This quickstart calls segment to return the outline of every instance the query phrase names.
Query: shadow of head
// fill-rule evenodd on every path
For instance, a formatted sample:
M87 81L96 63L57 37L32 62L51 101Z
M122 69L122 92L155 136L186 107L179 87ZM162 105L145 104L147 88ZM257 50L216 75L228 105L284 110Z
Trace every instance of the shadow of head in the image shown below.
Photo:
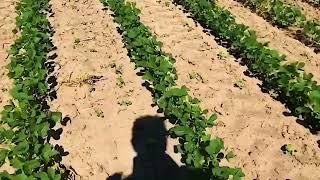
M139 118L135 121L132 132L132 139L131 141L135 151L137 152L138 156L141 156L145 158L153 158L157 155L165 154L167 143L167 132L164 123L164 118L163 118L156 116L146 116Z

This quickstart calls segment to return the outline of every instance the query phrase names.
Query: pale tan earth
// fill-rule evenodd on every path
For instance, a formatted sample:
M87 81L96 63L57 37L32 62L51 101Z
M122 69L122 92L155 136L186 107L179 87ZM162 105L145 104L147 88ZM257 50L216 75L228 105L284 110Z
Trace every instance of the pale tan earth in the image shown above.
M314 76L316 81L320 83L320 54L314 53L313 49L306 46L298 40L294 39L290 36L291 31L282 30L274 26L268 22L239 3L233 0L223 1L225 0L218 0L217 2L220 6L224 7L232 13L236 17L236 21L250 27L250 29L255 31L257 35L260 42L269 42L270 47L277 50L281 53L287 56L287 60L290 62L300 61L305 63L305 69L307 73L312 73Z
M12 83L9 79L7 75L8 71L7 72L6 65L9 63L10 59L9 54L8 56L8 51L13 43L16 37L16 35L12 32L15 28L15 19L16 15L15 10L15 5L14 0L1 0L0 5L0 80L1 78L0 85L0 111L10 98L9 93Z
M118 172L123 172L125 177L133 172L133 158L137 155L131 143L134 123L142 120L156 120L163 115L157 112L157 108L152 106L152 94L142 86L142 79L137 75L124 47L121 36L116 29L117 25L113 22L109 11L103 10L103 5L97 0L51 0L54 15L50 20L56 32L53 37L54 43L57 47L56 74L58 78L57 99L50 103L51 109L59 111L72 120L62 127L63 131L59 140L53 142L63 146L69 154L63 158L63 163L67 168L72 170L75 179L103 180ZM213 36L203 33L202 28L178 8L169 1L163 0L130 0L137 3L137 7L141 9L141 21L148 26L164 45L163 50L173 55L177 61L176 68L179 76L178 85L185 85L190 88L190 94L202 100L202 107L219 114L218 125L210 131L213 136L218 136L224 139L226 146L238 156L230 162L222 162L227 165L241 167L246 174L246 179L256 179L263 180L270 179L315 180L320 178L320 160L318 143L319 135L312 135L307 129L295 122L295 118L282 115L287 111L283 104L271 98L269 94L262 93L257 79L248 77L242 73L247 69L242 66L223 48L216 43ZM234 14L241 17L260 21L251 22L252 28L266 35L276 34L270 38L281 52L288 54L290 59L304 57L301 61L306 61L310 68L308 72L319 74L319 69L314 64L318 56L309 49L286 35L280 30L274 27L243 8L240 11L245 15ZM179 166L179 155L173 153L173 145L175 141L168 138L167 152ZM285 144L292 144L297 151L293 156L283 154L280 148ZM242 89L234 86L236 82L241 80L245 81ZM264 32L258 27L257 23L268 29ZM284 42L280 41L278 37L285 38ZM298 52L307 54L308 58ZM125 83L121 83L120 76ZM93 76L104 76L99 78Z
M8 78L7 74L8 72L6 68L6 66L9 62L10 58L8 54L8 51L16 38L16 35L12 32L15 28L15 19L16 15L15 10L15 0L1 0L0 3L0 112L2 111L4 106L7 105L10 98L9 92L12 86L12 81ZM7 163L2 167L0 167L0 171L7 170L8 172L12 172L12 170ZM0 144L0 147L5 146L2 144Z

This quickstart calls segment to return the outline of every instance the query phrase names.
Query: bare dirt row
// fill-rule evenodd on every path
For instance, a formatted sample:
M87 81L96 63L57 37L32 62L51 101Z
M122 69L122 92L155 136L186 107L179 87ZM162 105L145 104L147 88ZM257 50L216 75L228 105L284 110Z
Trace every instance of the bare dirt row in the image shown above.
M9 63L10 59L8 53L8 51L16 38L16 36L13 30L15 29L15 19L16 15L15 10L15 0L2 0L0 3L0 112L2 111L3 107L3 106L7 105L10 98L9 91L11 89L12 85L12 81L8 78L7 74L8 72L5 66ZM4 166L0 168L0 171L7 170L7 171L11 171L12 170L8 165L4 165ZM0 146L1 148L1 143Z

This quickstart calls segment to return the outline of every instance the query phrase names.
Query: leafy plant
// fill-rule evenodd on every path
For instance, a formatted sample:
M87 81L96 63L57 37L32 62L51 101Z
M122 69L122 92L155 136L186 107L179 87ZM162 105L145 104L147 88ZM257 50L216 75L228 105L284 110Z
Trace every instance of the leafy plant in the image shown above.
M297 151L292 144L286 144L281 147L281 148L285 155L286 154L293 155L296 151L297 153Z
M124 80L121 76L117 78L117 80L116 84L119 88L123 88L125 85L125 81Z
M234 86L240 88L238 89L243 89L244 88L246 84L246 80L245 79L241 79L241 80L236 81L234 85Z
M98 117L104 118L104 113L101 109L97 108L94 109L94 110L96 114L97 118Z
M143 79L149 83L154 95L154 101L173 125L175 126L169 130L171 136L179 139L180 144L175 147L175 151L180 153L182 157L181 161L191 168L198 168L202 170L207 179L240 179L245 176L241 170L242 169L220 166L220 161L225 158L225 154L232 155L226 151L222 139L218 138L211 139L210 135L206 133L207 128L214 127L217 118L216 114L211 115L208 119L207 115L208 111L200 109L199 100L190 96L188 90L185 86L180 87L176 86L177 75L174 66L175 60L170 54L164 53L161 49L162 43L156 40L156 37L152 35L148 28L140 22L139 14L140 10L136 8L134 4L123 0L101 0L106 5L114 12L114 21L118 23L120 31L122 32L123 40L128 51L131 59L135 64L136 68L139 68L143 74Z
M41 179L60 180L62 171L58 168L54 159L58 153L52 145L46 140L48 137L48 132L55 124L61 120L62 114L59 112L50 112L45 103L50 90L46 80L49 71L46 65L48 58L48 54L53 48L51 37L52 33L50 25L46 15L50 12L49 0L21 0L17 3L16 10L18 14L16 21L17 28L21 35L11 47L10 51L11 61L7 67L9 71L8 76L14 80L14 85L11 91L12 99L10 103L3 108L0 124L0 141L8 146L0 150L0 166L7 162L15 169L14 173L10 174L5 171L0 172L0 179L6 180L17 179L21 180L30 179Z

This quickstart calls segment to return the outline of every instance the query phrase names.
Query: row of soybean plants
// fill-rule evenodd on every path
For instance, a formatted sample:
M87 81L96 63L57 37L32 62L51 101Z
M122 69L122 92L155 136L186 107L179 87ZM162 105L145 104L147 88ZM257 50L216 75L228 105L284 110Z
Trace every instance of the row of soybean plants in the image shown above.
M130 59L134 62L136 67L144 74L143 79L151 86L154 96L154 101L173 125L169 132L172 137L178 138L180 143L175 148L182 156L181 161L186 164L188 168L201 170L204 179L241 179L244 175L241 169L228 167L219 165L221 160L233 157L233 152L226 152L223 140L219 138L211 139L210 135L206 133L206 129L214 126L217 118L216 113L207 118L208 111L200 108L198 99L192 97L188 94L188 90L185 86L179 87L176 85L177 75L174 67L175 61L170 54L167 54L161 50L162 45L150 31L147 27L140 22L139 14L140 12L133 3L127 2L124 0L103 0L102 2L114 12L114 21L118 24L123 37L123 41L129 53Z
M303 14L299 8L290 5L281 0L236 0L248 6L253 9L261 15L267 19L273 21L271 22L275 24L280 27L296 27L301 29L301 33L296 32L297 36L299 40L306 44L317 48L315 52L320 51L320 22L316 20L308 20Z
M304 120L306 125L313 130L320 128L320 87L313 79L313 75L309 74L304 71L304 64L300 62L290 63L285 63L285 56L281 56L277 51L270 48L265 44L258 42L256 34L253 30L252 32L246 25L236 23L234 16L231 13L210 0L177 0L176 3L181 4L194 16L192 17L205 27L213 31L211 32L222 41L227 43L230 50L242 60L247 65L251 75L255 76L263 81L264 88L277 94L277 98L286 104L291 111L292 114Z
M16 10L18 14L16 21L16 25L19 32L20 36L11 47L10 52L11 63L7 67L9 71L8 76L14 80L14 84L11 93L12 98L9 105L5 105L0 122L0 141L1 145L0 152L0 166L8 163L14 168L14 172L10 174L6 171L0 172L0 180L31 180L35 179L50 180L60 180L62 172L59 168L59 165L55 162L55 158L58 154L54 147L48 142L48 135L49 131L61 118L61 112L50 112L46 103L50 90L50 86L46 80L51 70L48 63L48 54L54 47L51 40L52 32L49 22L47 18L50 10L49 0L21 0L17 3Z

